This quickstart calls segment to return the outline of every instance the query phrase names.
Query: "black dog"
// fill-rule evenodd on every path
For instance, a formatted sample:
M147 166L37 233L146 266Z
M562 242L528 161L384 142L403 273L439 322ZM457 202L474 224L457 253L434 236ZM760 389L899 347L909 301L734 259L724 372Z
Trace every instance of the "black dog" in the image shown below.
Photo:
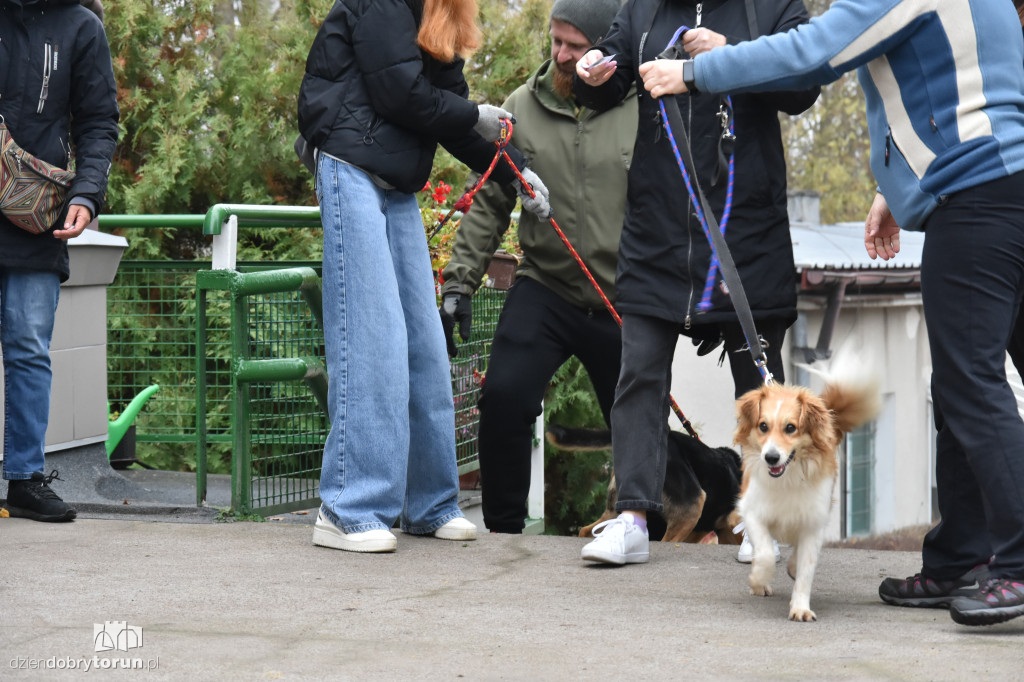
M647 516L651 539L673 542L699 543L714 530L720 544L740 544L743 536L733 533L730 520L739 494L742 474L740 456L732 449L725 447L712 448L696 438L670 430L665 482L662 495L663 511L659 518L653 512ZM548 425L546 439L557 448L570 451L610 449L610 431ZM617 495L614 472L609 483L605 513L596 521L580 530L580 537L591 537L594 526L619 515L614 509Z

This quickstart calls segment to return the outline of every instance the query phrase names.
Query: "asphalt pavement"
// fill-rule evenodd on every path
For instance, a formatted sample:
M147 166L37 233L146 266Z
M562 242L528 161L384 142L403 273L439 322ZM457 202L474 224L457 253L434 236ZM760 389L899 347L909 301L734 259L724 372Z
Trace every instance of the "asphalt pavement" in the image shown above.
M400 535L397 553L362 555L312 546L312 514L280 515L281 521L219 523L202 514L166 516L99 509L64 525L0 518L0 680L158 679L179 680L693 680L1024 680L1024 618L992 627L968 628L953 624L946 611L889 607L879 601L876 588L883 577L912 575L919 567L918 553L825 548L817 573L811 604L818 622L796 623L786 620L792 584L781 564L773 598L749 596L745 566L735 562L735 547L653 543L651 563L617 568L589 565L579 560L582 538L483 534L472 543Z

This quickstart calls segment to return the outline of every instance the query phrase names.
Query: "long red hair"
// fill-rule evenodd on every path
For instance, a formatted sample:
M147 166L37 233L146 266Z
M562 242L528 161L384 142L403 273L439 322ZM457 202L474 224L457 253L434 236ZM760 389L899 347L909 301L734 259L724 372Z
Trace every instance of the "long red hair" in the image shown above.
M466 59L480 46L481 32L476 22L478 10L476 0L425 0L422 21L418 35L418 45L430 55L443 62L450 62L457 56Z

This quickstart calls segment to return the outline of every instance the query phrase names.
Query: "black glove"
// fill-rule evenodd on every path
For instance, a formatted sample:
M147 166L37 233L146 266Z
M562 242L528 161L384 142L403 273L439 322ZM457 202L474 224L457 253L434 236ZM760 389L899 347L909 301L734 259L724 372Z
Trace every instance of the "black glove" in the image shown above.
M452 292L444 294L440 310L440 314L448 348L449 357L456 357L458 353L454 338L454 326L457 321L459 325L459 334L464 342L469 340L472 320L472 313L471 296L459 293Z

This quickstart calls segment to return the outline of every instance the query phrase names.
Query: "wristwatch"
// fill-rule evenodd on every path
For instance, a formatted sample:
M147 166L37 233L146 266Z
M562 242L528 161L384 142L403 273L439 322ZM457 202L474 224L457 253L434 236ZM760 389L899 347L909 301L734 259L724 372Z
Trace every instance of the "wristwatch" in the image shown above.
M693 59L687 59L682 61L682 74L683 82L686 87L688 92L693 93L698 93L699 91L695 83L694 64Z

